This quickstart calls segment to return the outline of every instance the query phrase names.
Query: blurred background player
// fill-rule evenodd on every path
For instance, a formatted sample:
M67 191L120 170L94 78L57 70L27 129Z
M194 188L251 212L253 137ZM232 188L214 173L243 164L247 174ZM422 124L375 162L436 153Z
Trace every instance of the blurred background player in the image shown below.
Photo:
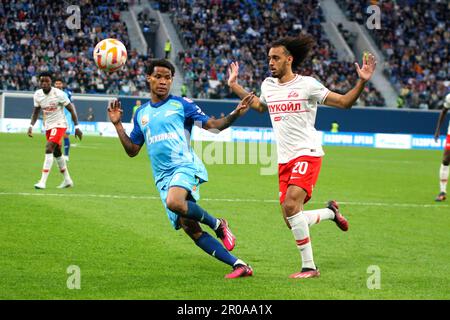
M95 121L95 113L93 107L88 107L88 109L85 117L84 120L88 122L92 122Z
M111 103L108 108L108 114L117 131L120 140L127 154L132 158L138 154L143 144L147 144L147 151L151 162L154 179L162 201L172 225L177 231L181 227L186 233L201 249L215 258L233 267L233 271L225 278L234 278L251 276L253 272L252 268L243 261L230 254L235 245L235 238L229 228L226 220L216 218L207 212L196 203L200 197L199 191L200 185L208 180L206 168L191 148L189 138L193 125L201 126L205 129L214 129L218 132L229 127L237 118L248 110L248 104L253 99L254 95L247 95L234 111L225 117L218 119L213 119L204 114L200 108L192 100L171 95L170 91L175 71L174 67L168 60L153 60L147 70L147 80L150 86L151 100L140 107L136 112L133 119L134 127L129 137L125 132L121 122L122 109L118 100ZM218 241L202 229L199 223L205 224L215 231L218 238L222 240L224 246Z
M132 114L131 121L133 124L133 120L136 112L141 106L141 100L136 100L136 104L134 105L132 109Z
M449 174L450 154L450 121L449 123L443 157L439 172L440 186L440 192L434 201L438 201L438 202L446 200L447 196L447 186ZM438 141L440 133L441 126L450 107L450 93L448 93L445 98L444 105L442 110L438 119L437 125L434 137L435 137L435 141Z
M331 127L330 132L334 133L338 133L339 131L339 123L335 120L334 120L331 125Z
M73 186L73 182L69 174L66 163L61 151L61 141L67 129L67 121L64 112L64 108L67 108L71 114L75 127L75 134L81 141L82 135L81 130L77 127L78 121L76 111L74 106L69 100L66 94L62 91L52 86L52 77L51 73L43 72L38 77L41 90L37 90L34 94L34 106L32 114L30 126L28 130L28 136L32 138L32 129L38 118L41 108L43 112L43 124L46 131L46 135L47 141L45 151L45 160L43 166L41 179L33 186L37 189L46 189L46 182L54 160L55 159L64 178L63 182L57 188L65 188Z
M310 199L319 174L324 153L315 128L315 121L318 103L348 110L357 100L374 71L376 64L374 56L370 54L364 54L362 68L355 62L355 66L359 77L355 87L343 95L331 91L314 78L297 74L293 72L308 56L315 43L313 37L309 35L301 35L297 37L286 37L274 42L271 46L268 54L269 66L272 76L265 79L261 86L261 96L253 100L251 107L260 112L269 112L277 143L279 170L279 192L283 215L287 226L291 229L302 259L302 270L293 274L289 278L307 278L318 277L320 273L314 262L309 230L309 226L316 224L323 220L333 220L342 231L348 231L348 221L340 214L337 202L333 200L328 202L327 208L317 210L303 211L304 206ZM238 62L230 64L228 84L235 94L242 98L248 94L246 90L237 83L239 67Z
M73 135L75 132L74 125L70 111L68 109L64 108L64 112L68 126L63 138L64 142L64 157L66 161L69 161L70 143L70 135ZM73 104L72 96L72 92L69 88L64 88L64 84L63 79L59 78L57 79L56 79L54 84L56 88L57 88L63 91L67 96L70 102Z
M165 43L164 49L165 53L165 59L169 59L170 58L171 48L171 43L169 39L167 39Z

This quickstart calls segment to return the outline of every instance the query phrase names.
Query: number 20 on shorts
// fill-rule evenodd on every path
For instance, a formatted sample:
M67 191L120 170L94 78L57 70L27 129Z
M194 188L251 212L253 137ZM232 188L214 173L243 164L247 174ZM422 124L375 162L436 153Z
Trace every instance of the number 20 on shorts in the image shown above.
M292 173L297 173L302 175L305 174L308 168L308 162L303 161L301 162L296 162L292 171Z

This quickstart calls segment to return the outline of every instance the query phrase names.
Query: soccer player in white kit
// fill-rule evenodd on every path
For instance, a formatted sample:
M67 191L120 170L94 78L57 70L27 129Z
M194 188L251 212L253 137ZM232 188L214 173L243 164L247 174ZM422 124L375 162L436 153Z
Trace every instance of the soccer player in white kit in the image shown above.
M68 124L64 112L64 108L68 109L72 115L72 119L75 125L75 136L82 140L82 133L78 126L78 119L74 105L70 102L66 94L62 91L52 86L52 73L44 72L39 75L39 80L41 89L37 90L34 95L34 106L32 114L30 126L28 130L28 136L32 138L32 130L38 118L39 114L42 108L44 125L47 140L45 152L45 160L43 166L41 178L34 186L37 189L45 189L48 176L54 160L55 159L64 178L63 182L57 188L67 188L73 186L73 182L69 174L66 163L61 151L61 141L66 131Z
M434 201L440 202L446 200L447 196L447 186L449 174L450 154L450 121L449 123L444 151L443 158L440 168L439 172L440 188L440 192ZM439 139L440 131L441 126L450 107L450 93L448 93L445 98L444 105L439 117L434 137L436 141Z
M348 110L355 103L374 71L376 64L375 57L371 54L364 54L362 67L355 63L359 79L355 87L343 95L330 91L318 81L312 77L299 75L293 72L307 57L314 44L314 39L308 35L301 35L297 37L287 37L277 41L272 44L268 53L269 68L273 76L264 80L261 87L261 95L259 99L255 97L251 107L260 112L269 111L272 124L277 143L279 170L279 194L284 218L287 225L291 230L293 234L302 259L302 270L293 274L289 278L307 278L318 277L320 273L314 262L309 230L309 226L316 224L323 220L333 220L341 230L348 231L348 222L339 211L338 203L333 200L328 202L327 208L317 210L303 211L303 205L311 199L313 189L319 174L322 158L324 154L314 126L318 103ZM237 83L239 66L237 62L230 64L228 84L235 94L242 98L248 94L246 90Z

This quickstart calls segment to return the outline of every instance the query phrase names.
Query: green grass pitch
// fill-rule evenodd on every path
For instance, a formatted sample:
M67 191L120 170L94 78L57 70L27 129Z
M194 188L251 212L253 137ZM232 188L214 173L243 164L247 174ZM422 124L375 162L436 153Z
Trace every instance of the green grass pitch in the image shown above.
M328 220L310 228L315 260L323 275L318 279L292 280L287 277L300 269L300 257L291 233L284 224L277 199L278 188L276 175L261 176L258 165L207 165L210 181L201 187L201 206L216 216L228 218L238 244L233 252L254 267L254 277L232 280L222 278L231 269L204 253L181 231L174 231L167 218L152 179L149 161L144 149L137 158L128 159L117 139L87 136L71 150L69 169L75 184L74 188L63 190L55 189L62 179L55 163L45 190L34 190L33 185L38 181L44 157L45 136L37 134L32 140L24 134L0 134L0 299L283 299L449 299L448 281L450 272L450 207L448 203L437 203L433 201L438 192L438 170L442 155L442 151L388 150L361 148L327 147L321 173L312 200L305 209L322 208L328 199L337 199L350 223L350 230L345 234ZM79 266L81 273L81 289L67 288L67 268L72 265ZM367 285L372 265L380 269L380 289L369 289Z

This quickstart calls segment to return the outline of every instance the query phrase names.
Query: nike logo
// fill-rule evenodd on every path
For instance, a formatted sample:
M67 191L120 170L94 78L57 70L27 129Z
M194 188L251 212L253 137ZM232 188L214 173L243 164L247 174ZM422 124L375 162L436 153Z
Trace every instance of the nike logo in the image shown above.
M165 117L167 117L171 115L179 113L177 111L169 110L167 112L166 110Z
M215 256L216 251L215 250L212 252L212 256Z

